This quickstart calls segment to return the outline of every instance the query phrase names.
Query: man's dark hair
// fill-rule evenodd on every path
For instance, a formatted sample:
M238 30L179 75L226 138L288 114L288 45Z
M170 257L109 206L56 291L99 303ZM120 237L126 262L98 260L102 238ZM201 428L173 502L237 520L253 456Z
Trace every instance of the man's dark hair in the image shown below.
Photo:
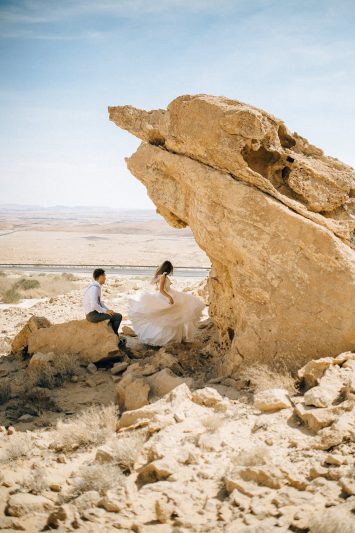
M94 280L97 280L100 276L105 274L105 270L101 268L98 268L94 270L93 275Z

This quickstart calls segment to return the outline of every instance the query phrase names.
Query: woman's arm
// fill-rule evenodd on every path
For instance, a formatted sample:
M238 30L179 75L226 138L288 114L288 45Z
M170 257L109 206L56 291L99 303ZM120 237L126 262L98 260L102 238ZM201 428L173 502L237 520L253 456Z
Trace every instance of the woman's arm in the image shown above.
M170 303L170 304L174 304L174 301L171 295L165 290L165 286L166 276L167 275L163 274L160 279L160 286L159 284L160 293L167 297Z

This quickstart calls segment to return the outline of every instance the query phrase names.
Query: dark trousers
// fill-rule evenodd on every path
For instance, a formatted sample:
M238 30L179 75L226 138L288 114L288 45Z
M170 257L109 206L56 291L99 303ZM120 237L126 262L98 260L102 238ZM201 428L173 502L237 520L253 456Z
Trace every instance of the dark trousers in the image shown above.
M122 319L122 315L120 313L116 313L112 316L106 313L100 313L96 311L92 311L86 315L86 319L91 322L93 323L97 323L102 321L109 320L110 323L113 330L116 334L118 334L118 330Z

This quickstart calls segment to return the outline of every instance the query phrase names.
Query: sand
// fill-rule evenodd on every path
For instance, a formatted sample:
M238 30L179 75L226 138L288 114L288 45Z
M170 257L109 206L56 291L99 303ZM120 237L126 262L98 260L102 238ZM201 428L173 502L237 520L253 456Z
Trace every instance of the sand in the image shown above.
M189 228L179 230L171 227L153 211L129 211L125 212L105 209L62 208L40 209L26 208L18 209L1 207L0 212L0 264L38 264L81 265L85 264L120 265L156 265L167 259L171 260L175 266L210 267L210 261L204 253L197 245Z

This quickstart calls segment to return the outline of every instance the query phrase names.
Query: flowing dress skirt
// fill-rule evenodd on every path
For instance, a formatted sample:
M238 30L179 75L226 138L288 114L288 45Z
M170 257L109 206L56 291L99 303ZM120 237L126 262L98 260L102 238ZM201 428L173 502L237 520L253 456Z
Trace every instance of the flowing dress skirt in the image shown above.
M195 332L203 310L205 306L203 302L196 296L169 288L169 292L174 300L174 304L170 304L167 298L158 291L154 292L145 291L129 300L128 313L129 318L136 333L141 342L153 346L162 346L168 343L173 342L191 341Z

